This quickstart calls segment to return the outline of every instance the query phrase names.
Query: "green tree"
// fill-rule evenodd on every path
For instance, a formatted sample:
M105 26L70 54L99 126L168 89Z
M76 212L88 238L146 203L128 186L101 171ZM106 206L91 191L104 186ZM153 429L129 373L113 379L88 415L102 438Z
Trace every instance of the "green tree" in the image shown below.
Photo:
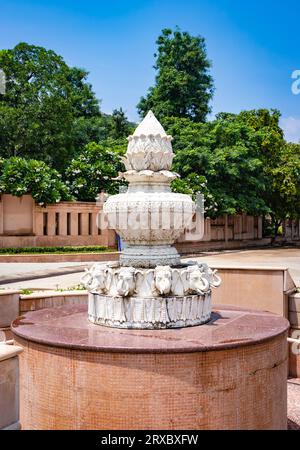
M300 219L300 144L286 143L282 147L277 165L272 165L268 170L270 181L268 188L265 193L265 197L270 207L270 212L269 216L271 220L271 229L275 238L284 219Z
M193 194L201 191L205 197L205 209L208 216L213 217L224 214L247 213L256 215L267 213L269 209L261 196L265 186L265 177L263 171L263 164L258 156L255 131L241 121L220 119L202 124L193 122L187 119L180 119L170 118L163 121L168 133L173 135L175 156L173 167L182 177L182 181L176 181L172 184L176 190L181 188L185 193L187 188L191 189Z
M173 182L173 190L194 195L198 192L203 192L206 201L205 206L207 214L212 217L225 214L247 213L253 215L264 215L275 238L283 219L300 217L300 144L285 143L282 130L279 125L280 113L276 110L259 110L243 111L239 114L219 113L214 121L205 123L193 123L190 119L170 118L164 118L164 125L168 133L173 135L174 139L173 144L175 155L173 167L175 171L179 172L182 178Z
M78 200L87 201L94 201L98 194L102 191L112 194L117 193L120 182L112 179L118 176L119 171L123 171L124 167L121 161L121 157L126 151L126 140L115 141L108 139L107 141L100 144L93 142L88 144L71 162L66 172L66 179L72 193Z
M61 176L56 170L49 167L43 162L35 160L16 157L0 160L0 193L7 193L16 196L21 196L25 194L31 194L35 201L40 204L53 203L63 200L71 200L73 199L66 184L61 180Z
M111 137L115 139L123 138L128 136L132 130L132 128L122 108L118 108L120 109L114 109L111 117L112 125Z
M91 142L100 142L105 141L112 136L112 120L111 116L101 113L103 114L95 116L89 117L85 117L81 116L74 119L73 128L73 145L76 150L74 155L79 154L86 145Z
M163 29L161 34L156 41L157 46L156 63L154 67L157 72L155 86L150 88L146 97L142 97L137 107L140 115L143 116L151 109L160 120L164 117L172 116L184 118L189 118L196 122L204 122L207 115L210 111L209 103L213 94L213 81L209 71L211 64L207 57L205 42L204 38L200 36L193 37L187 32L181 32L178 28L174 31L167 29Z
M21 43L12 49L0 51L0 67L6 75L6 93L0 96L0 155L5 157L14 156L34 157L43 160L57 168L64 167L74 152L74 145L73 138L76 119L83 118L87 119L99 115L99 104L86 79L88 74L85 70L68 66L61 57L51 50L25 43Z
M299 152L300 146L296 144L287 144L284 140L283 132L279 124L280 114L279 110L273 110L262 109L258 110L244 111L240 114L239 119L251 126L256 132L259 151L259 156L263 164L263 170L266 181L265 188L260 194L269 209L264 221L266 228L267 234L271 233L275 239L283 220L290 218L299 218L300 202L299 175Z

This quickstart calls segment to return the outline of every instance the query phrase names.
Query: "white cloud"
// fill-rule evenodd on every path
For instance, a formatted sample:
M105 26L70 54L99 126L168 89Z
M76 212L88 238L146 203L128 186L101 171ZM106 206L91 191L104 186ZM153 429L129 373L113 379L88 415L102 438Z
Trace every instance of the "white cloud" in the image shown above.
M285 138L288 142L293 142L297 143L300 142L300 118L290 117L286 118L281 118L280 124L284 132Z

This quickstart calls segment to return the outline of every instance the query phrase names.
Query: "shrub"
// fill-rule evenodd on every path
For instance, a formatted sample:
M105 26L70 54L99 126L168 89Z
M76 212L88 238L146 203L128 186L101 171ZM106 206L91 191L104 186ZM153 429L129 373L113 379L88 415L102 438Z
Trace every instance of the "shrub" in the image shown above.
M66 184L61 180L61 176L56 170L49 167L44 162L31 159L25 159L18 156L0 160L0 193L5 193L20 197L25 194L31 194L35 201L41 205L58 202L62 200L72 200L73 198Z
M95 201L98 194L102 191L111 194L117 194L120 183L112 178L117 177L119 171L123 171L124 167L121 161L121 157L126 151L126 141L107 141L100 144L92 142L85 146L85 147L77 157L72 160L70 165L66 172L66 178L71 192L78 200L85 201Z

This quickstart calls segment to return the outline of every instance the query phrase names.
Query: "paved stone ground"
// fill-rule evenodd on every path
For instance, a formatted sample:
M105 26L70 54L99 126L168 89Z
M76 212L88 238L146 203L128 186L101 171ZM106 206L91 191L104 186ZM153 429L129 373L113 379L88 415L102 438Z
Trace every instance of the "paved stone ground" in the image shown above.
M288 429L293 430L300 430L300 379L293 378L288 380Z
M25 289L46 289L67 288L78 284L81 275L80 272L83 272L85 267L90 266L93 262L62 262L60 263L0 263L0 288Z
M80 277L79 269L90 266L94 262L64 262L62 263L0 263L0 279L1 287L11 288L46 289L67 288L78 284ZM279 248L273 249L267 248L256 250L237 250L217 252L207 252L197 256L187 258L187 260L191 259L205 262L212 266L217 265L237 266L241 267L245 266L270 267L288 267L293 278L297 286L300 286L300 249L296 248ZM43 272L43 278L36 279L40 272ZM14 282L4 280L15 277ZM71 269L78 273L70 274ZM29 279L32 273L35 279ZM25 278L28 281L21 281Z
M17 281L17 282L0 285L0 290L1 288L18 289L41 290L49 290L66 289L73 288L80 283L80 279L82 272L73 273L62 275L23 281Z
M63 269L67 267L78 266L82 265L91 264L84 262L69 262L47 263L26 263L22 262L18 263L13 262L13 263L2 262L0 265L0 276L6 276L18 273L21 274L33 273L37 270L50 270Z

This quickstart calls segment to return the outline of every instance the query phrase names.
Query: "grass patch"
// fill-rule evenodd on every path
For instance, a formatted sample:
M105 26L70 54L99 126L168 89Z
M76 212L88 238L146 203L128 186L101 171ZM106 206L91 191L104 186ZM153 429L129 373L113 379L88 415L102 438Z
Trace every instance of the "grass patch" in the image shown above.
M29 295L33 293L34 291L29 289L23 288L25 289L21 289L20 292L21 295Z
M112 252L117 250L115 249L108 248L104 246L58 246L56 247L35 247L13 248L0 248L0 255L38 254L62 254L83 253L95 253Z
M58 288L55 290L61 292L68 291L73 291L80 290L78 291L86 290L86 288L81 284L77 284L77 285L66 288Z

